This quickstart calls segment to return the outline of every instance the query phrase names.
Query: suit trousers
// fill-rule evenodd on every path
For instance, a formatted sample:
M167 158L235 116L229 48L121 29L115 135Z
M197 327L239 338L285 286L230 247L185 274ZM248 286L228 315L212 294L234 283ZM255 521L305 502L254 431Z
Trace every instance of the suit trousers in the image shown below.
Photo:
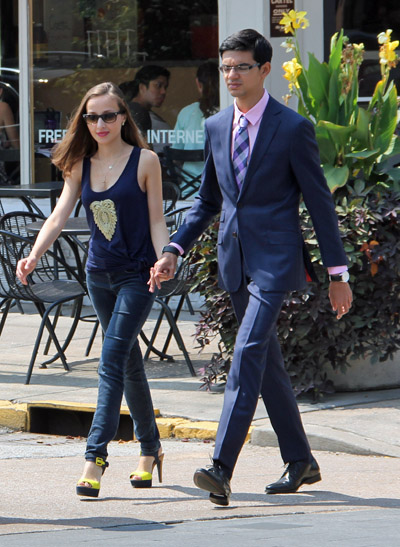
M244 443L255 412L259 396L261 395L278 440L282 458L285 463L303 460L311 460L311 452L291 385L289 376L285 368L277 335L276 323L283 303L284 292L270 292L261 290L253 281L244 281L238 291L230 295L239 324L234 353L225 391L223 408L217 433L213 459L221 464L232 475L240 451Z

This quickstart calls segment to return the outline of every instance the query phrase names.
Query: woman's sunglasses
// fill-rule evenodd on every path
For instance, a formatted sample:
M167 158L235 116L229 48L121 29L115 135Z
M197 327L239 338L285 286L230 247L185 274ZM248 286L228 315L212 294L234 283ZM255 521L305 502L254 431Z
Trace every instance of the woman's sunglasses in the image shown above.
M110 123L114 123L116 120L118 115L123 114L122 110L117 112L108 112L100 115L94 114L83 114L83 117L87 124L97 124L99 119L102 119L105 123L109 124Z

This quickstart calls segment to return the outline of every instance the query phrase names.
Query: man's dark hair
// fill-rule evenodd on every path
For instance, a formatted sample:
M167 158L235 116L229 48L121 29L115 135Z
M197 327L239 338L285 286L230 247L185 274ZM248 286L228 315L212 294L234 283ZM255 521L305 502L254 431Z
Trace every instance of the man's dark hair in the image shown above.
M220 56L227 51L248 51L252 52L254 60L261 65L271 61L273 49L269 41L262 35L255 30L251 29L243 29L231 35L224 40L220 46L219 51Z
M204 117L206 118L216 113L219 106L219 73L218 66L215 62L207 61L199 66L197 72L196 76L198 80L202 85L202 92L199 101L199 105Z
M136 74L131 87L132 98L136 97L139 91L139 84L144 84L148 88L150 81L157 79L159 76L163 76L167 78L168 82L170 77L170 72L166 68L156 65L148 65L141 68Z

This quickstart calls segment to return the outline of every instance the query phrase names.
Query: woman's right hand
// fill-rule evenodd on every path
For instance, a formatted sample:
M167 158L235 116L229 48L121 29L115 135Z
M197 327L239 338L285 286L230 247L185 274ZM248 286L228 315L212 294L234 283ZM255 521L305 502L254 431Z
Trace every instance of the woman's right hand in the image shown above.
M30 257L19 260L16 269L16 275L23 285L27 285L28 283L26 278L35 268L37 264L37 259L33 257Z

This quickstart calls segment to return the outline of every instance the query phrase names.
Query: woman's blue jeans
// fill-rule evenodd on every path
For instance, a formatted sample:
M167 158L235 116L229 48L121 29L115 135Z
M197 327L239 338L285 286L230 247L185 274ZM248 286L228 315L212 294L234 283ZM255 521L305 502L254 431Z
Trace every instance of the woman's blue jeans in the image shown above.
M99 382L97 406L88 438L85 456L86 460L95 461L96 457L107 458L107 445L116 435L119 423L121 402L124 393L134 425L135 436L140 443L142 455L153 455L160 447L159 434L155 419L152 401L143 363L142 355L137 338L153 304L155 295L149 292L143 274L124 270L113 272L87 272L87 285L91 300L104 333L103 347L99 367Z

